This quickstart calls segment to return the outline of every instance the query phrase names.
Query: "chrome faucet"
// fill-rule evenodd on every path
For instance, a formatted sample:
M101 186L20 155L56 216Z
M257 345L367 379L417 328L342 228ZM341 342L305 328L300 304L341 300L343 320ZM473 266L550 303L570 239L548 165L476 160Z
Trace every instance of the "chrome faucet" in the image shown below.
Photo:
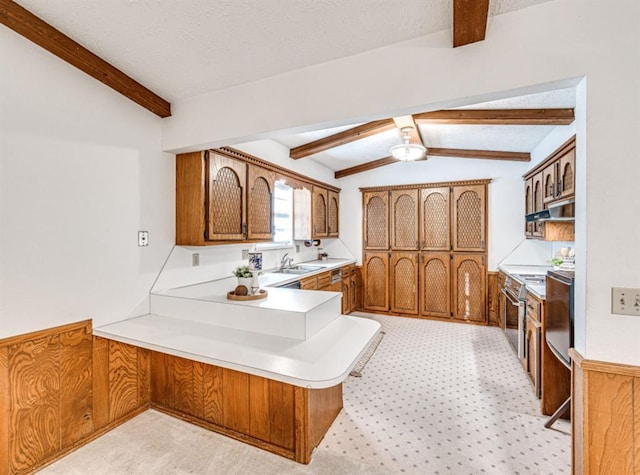
M281 260L281 269L287 268L291 268L293 261L293 257L287 257L289 253L285 253Z

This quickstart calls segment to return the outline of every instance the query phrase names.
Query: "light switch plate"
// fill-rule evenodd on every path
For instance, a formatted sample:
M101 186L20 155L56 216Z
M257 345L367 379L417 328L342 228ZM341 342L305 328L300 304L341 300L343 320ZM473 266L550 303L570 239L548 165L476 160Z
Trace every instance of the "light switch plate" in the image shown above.
M242 252L242 257L243 261L244 259L248 259L249 250L247 249L243 249Z
M147 231L138 231L138 246L141 247L148 246L149 242L149 232Z
M612 308L611 312L614 314L625 315L640 316L640 289L630 288L620 288L614 287L612 290Z
M200 264L200 262L199 253L192 253L192 266L199 266Z

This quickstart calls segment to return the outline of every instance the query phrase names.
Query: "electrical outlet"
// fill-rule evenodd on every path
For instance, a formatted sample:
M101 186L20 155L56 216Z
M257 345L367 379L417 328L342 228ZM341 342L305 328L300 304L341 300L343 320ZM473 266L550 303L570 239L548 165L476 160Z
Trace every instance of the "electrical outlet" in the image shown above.
M242 259L248 259L249 250L247 249L243 249L242 252Z
M138 234L138 246L141 247L148 246L149 242L149 232L147 231L139 231Z
M612 290L612 308L611 312L614 314L625 315L640 316L640 289L628 288L618 288L614 287Z
M199 253L193 253L192 256L192 266L199 266L200 262L199 255Z

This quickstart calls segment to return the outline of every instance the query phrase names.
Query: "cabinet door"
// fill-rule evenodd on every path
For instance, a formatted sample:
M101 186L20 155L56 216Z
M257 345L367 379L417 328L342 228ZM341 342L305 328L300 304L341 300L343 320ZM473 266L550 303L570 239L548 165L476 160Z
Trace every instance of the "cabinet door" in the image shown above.
M248 239L256 239L273 240L273 191L275 183L275 173L254 165L249 165L248 174L249 205L248 208Z
M526 320L525 355L526 372L532 384L536 397L540 398L541 392L541 355L540 351L541 333L541 324L528 317L527 316Z
M328 237L339 237L339 193L329 190L328 193L328 206L327 217Z
M485 224L486 202L485 193L486 189L484 185L473 185L471 186L457 186L453 188L453 221L452 225L453 245L453 249L457 251L485 251L485 237L486 233Z
M421 314L426 316L451 317L450 298L451 293L450 290L451 279L450 274L450 253L437 252L435 253L422 253L420 265L420 308Z
M342 314L347 314L351 312L351 291L350 280L351 279L347 278L342 280L342 294L343 292L342 301Z
M415 190L395 190L391 191L390 211L391 249L396 250L418 250L418 198L419 192L416 188Z
M559 193L558 198L567 198L575 194L575 149L572 149L559 159L558 172L558 181Z
M389 247L388 210L389 195L386 190L381 192L367 192L363 193L363 227L364 249L373 250L387 250Z
M533 177L529 177L525 182L525 215L533 213L534 208L533 185ZM533 236L533 232L534 222L525 222L525 236L529 237Z
M543 173L539 171L533 178L533 212L541 211L544 207L544 196ZM543 224L540 222L533 222L532 235L534 237L543 237Z
M452 280L453 290L453 317L461 320L477 322L486 322L486 304L485 300L486 290L486 279L485 256L478 254L453 254Z
M392 252L390 266L390 308L392 312L414 315L418 313L418 253L396 252Z
M552 201L556 198L556 163L554 162L548 165L544 168L542 172L543 182L543 203L545 204Z
M246 193L247 167L246 163L227 157L211 153L208 158L208 173L207 239L211 241L222 240L241 240L246 238Z
M358 302L357 278L354 272L349 279L349 294L350 300L349 304L350 312L355 311L358 307L357 300Z
M363 266L363 306L365 310L382 311L389 311L388 283L388 272L389 256L388 252L367 252L364 257Z
M422 250L439 251L437 250L448 251L451 249L450 230L450 189L446 187L444 188L428 188L420 190L421 244Z
M328 194L326 189L317 186L313 186L312 200L313 232L313 237L315 238L328 237L328 224L327 220L328 204Z

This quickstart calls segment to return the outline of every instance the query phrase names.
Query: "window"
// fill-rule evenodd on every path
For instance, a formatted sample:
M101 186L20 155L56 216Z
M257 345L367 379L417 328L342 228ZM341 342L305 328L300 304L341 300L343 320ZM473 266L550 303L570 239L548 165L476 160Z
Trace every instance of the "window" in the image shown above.
M282 181L277 181L274 190L274 202L273 206L274 218L273 216L275 229L273 242L256 244L256 249L261 250L277 248L288 248L293 246L293 189Z

